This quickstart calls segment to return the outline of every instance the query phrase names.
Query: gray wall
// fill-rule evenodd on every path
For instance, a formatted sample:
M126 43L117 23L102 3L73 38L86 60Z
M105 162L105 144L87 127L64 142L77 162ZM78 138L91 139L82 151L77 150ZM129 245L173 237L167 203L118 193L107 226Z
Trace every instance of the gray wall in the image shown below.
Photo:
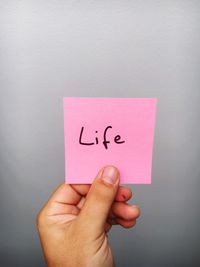
M199 140L200 132L199 120L200 80L200 1L130 1L126 0L108 1L20 0L22 1L0 0L0 7L0 266L6 267L15 266L44 266L42 255L35 226L35 216L54 188L64 181L64 160L62 96L114 97L158 97L158 109L153 158L153 185L143 185L131 186L136 194L132 201L141 206L142 214L135 228L127 231L116 226L109 235L118 267L130 266L143 267L195 267L200 266L200 211L199 207L200 201L200 144Z

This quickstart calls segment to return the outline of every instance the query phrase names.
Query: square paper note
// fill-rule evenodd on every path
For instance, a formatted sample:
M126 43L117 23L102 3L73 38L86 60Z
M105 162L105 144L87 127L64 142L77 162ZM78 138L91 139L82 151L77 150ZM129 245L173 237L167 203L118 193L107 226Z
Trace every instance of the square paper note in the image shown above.
M82 184L91 183L101 168L106 165L114 165L119 169L121 179L120 184L151 184L151 178L152 154L154 133L156 106L157 100L154 98L94 98L64 97L64 124L65 146L65 179L66 183L77 184Z

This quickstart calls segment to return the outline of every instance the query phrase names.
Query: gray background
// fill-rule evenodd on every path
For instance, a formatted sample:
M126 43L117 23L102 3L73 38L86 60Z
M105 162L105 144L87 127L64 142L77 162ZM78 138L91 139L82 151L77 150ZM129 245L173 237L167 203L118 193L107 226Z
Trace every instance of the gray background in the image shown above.
M199 161L200 151L200 128L199 124L200 76L200 1L129 1L125 0L107 1L55 1L29 0L16 1L2 0L0 4L0 267L17 266L44 266L42 255L35 225L35 216L54 188L64 180L64 156L62 96L114 97L158 97L158 108L153 159L153 184L132 186L136 197L131 201L141 206L142 214L135 228L128 230L115 227L109 236L117 266L156 267L200 266L200 229L199 225L200 215L200 165Z

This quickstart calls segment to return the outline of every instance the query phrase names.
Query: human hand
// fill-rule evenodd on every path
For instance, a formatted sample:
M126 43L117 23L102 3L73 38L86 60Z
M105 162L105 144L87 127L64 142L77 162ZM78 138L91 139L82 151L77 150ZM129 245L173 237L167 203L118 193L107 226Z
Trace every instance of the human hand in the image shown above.
M109 245L107 233L114 224L118 224L126 228L129 228L135 225L136 221L140 214L140 210L137 206L126 203L132 196L131 190L127 188L119 186L120 175L118 169L113 166L106 166L100 170L92 185L76 185L62 184L53 194L37 216L37 222L38 230L44 254L48 267L113 267L115 266L110 245Z

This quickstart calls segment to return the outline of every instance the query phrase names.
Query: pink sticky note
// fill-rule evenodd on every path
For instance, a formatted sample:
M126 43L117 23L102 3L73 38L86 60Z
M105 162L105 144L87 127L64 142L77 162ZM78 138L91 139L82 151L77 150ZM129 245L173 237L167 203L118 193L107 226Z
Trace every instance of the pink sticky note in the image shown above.
M104 166L110 164L116 166L120 172L120 184L151 184L151 176L152 156L154 133L157 98L108 98L64 97L64 127L65 149L65 182L73 184L87 184L92 182L100 169Z

